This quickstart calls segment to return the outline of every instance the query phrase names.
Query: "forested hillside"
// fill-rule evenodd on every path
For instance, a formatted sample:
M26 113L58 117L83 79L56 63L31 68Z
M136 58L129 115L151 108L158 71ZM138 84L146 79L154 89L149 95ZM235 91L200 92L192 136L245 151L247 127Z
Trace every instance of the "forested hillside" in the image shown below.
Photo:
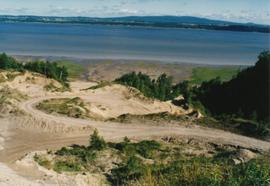
M270 112L269 108L270 102L269 98L270 94L270 78L269 74L270 70L270 52L264 52L259 55L258 60L255 66L246 69L242 71L234 78L230 81L222 83L218 78L204 83L198 88L193 90L195 95L193 99L199 100L211 113L215 115L224 114L235 114L242 117L252 119L269 121L269 116Z

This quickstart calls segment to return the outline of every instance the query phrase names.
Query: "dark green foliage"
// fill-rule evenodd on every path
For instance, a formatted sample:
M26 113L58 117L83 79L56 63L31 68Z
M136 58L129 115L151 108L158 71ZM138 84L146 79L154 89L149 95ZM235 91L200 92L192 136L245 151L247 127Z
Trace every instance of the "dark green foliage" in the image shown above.
M202 83L199 87L193 86L188 82L182 82L175 86L183 95L187 103L192 106L201 110L202 112L216 116L226 115L232 117L239 117L256 121L260 121L260 126L269 123L270 111L270 73L270 52L263 52L258 56L258 61L254 67L250 67L238 73L238 75L228 82L222 82L219 77Z
M269 126L267 124L260 121L259 122L255 121L240 119L233 119L233 121L235 125L241 132L242 134L250 136L262 138L266 137L269 133L268 128Z
M113 147L130 156L131 155L139 154L141 156L145 158L151 158L153 153L158 150L159 150L161 146L157 141L151 140L150 141L146 140L141 141L138 143L132 143L128 141L125 140L124 142L118 143L113 146Z
M106 148L107 144L102 137L99 136L97 130L95 130L93 134L90 137L90 145L87 147L78 145L74 145L68 148L64 147L54 153L58 156L63 156L63 158L57 159L55 163L54 164L54 170L58 172L73 171L79 171L83 169L88 169L88 166L96 159L97 155L97 151L100 151Z
M165 186L207 186L270 186L270 156L269 152L247 162L236 165L232 163L231 159L237 153L237 149L233 150L219 149L214 157L196 156L198 157L182 155L178 153L178 149L174 146L166 146L165 150L157 141L142 141L138 143L131 143L129 139L125 138L121 143L110 143L109 148L117 149L119 157L122 157L122 163L111 169L109 174L106 175L112 185L142 185ZM93 157L91 161L85 160L81 157L87 152L91 152L93 150L89 147L74 145L69 148L63 148L55 153L58 156L66 156L64 157L57 157L53 167L54 171L61 172L72 171L72 172L92 170L88 167L96 164ZM51 167L51 163L41 157L34 156L36 161L49 168ZM154 163L148 161L141 157L145 153L144 151L156 151L154 156L148 156ZM165 155L167 160L161 158ZM96 132L95 136L98 136ZM133 152L130 151L131 148Z
M17 63L15 59L6 55L7 54L3 53L1 54L0 55L0 69L9 70L7 69L12 69L20 71L24 70L23 69L23 65L21 63Z
M233 175L230 176L227 182L236 183L236 185L240 185L263 186L269 186L270 184L270 166L269 162L263 162L260 160L252 160L245 164L241 164L233 168Z
M143 141L142 141L136 144L136 151L142 156L146 158L150 158L152 155L153 151L158 150L160 148L160 144L157 142L153 140L149 141L145 140Z
M55 154L59 156L74 157L75 157L77 161L73 162L72 165L69 164L69 162L65 161L61 161L59 164L59 166L57 165L54 166L63 167L63 171L69 171L64 169L69 169L70 165L71 166L75 166L75 164L79 164L78 165L76 168L79 166L82 167L86 167L86 165L92 162L96 159L97 153L96 151L99 151L104 149L105 147L106 149L107 144L102 137L99 136L97 130L95 130L93 134L90 137L90 143L88 147L78 145L74 145L68 148L64 147L57 151L56 152ZM67 163L67 165L64 165L65 162ZM61 171L60 168L59 171ZM75 167L70 167L73 168Z
M194 157L189 159L185 158L178 158L174 161L164 164L156 164L146 165L138 158L134 156L131 157L119 167L112 170L111 182L116 185L127 185L133 181L139 181L138 185L145 184L143 185L172 186L191 186L195 185L202 186L206 185L209 186L244 186L248 185L253 186L268 186L270 183L270 167L269 160L265 159L255 159L243 164L235 165L226 160L223 156L229 156L225 154L219 158Z
M98 131L95 129L93 134L90 136L89 147L91 149L100 151L101 150L105 149L107 146L107 145L104 139L98 135Z
M112 170L111 180L114 185L122 185L126 183L131 180L135 180L142 176L144 172L145 168L145 166L142 162L142 160L135 156L130 156L127 161L123 164L117 168L113 169Z
M55 154L61 156L73 156L77 157L83 162L87 163L93 161L96 157L96 153L92 150L83 146L75 145L71 146L73 147L68 148L64 147L57 151L56 152Z
M155 98L163 101L170 100L174 98L178 95L178 92L175 92L172 82L172 77L169 77L165 74L160 75L156 80L152 79L147 75L140 72L139 73L131 72L133 73L126 74L119 78L115 80L115 82L136 88L139 90L147 97Z
M58 66L57 63L43 62L39 61L26 63L25 65L16 61L14 58L8 56L4 53L2 54L0 54L0 69L8 70L11 69L19 71L28 70L34 72L41 73L39 74L44 74L46 77L54 79L62 83L67 86L68 86L67 81L68 74L67 69L65 66Z
M55 63L45 62L38 61L34 62L30 62L25 64L24 67L26 69L30 71L31 71L43 74L47 77L50 78L57 80L60 82L66 82L67 80L68 74L67 70L65 66L60 67Z
M214 115L219 115L224 113L229 114L233 114L237 113L241 117L246 118L255 117L259 120L269 120L270 114L270 97L270 75L269 77L270 69L270 52L264 52L259 55L258 60L255 66L246 69L242 71L234 78L230 81L222 83L219 79L214 79L207 82L202 83L200 87L192 91L196 96L192 98L199 101Z

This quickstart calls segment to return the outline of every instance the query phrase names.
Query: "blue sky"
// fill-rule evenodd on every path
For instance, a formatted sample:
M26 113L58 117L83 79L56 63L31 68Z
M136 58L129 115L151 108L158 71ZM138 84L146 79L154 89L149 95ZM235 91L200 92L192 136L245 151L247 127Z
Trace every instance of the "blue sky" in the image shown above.
M19 15L39 15L62 16L82 16L105 17L110 17L134 15L175 15L180 16L185 15L192 16L196 16L241 22L253 22L257 23L270 24L270 0L0 0L0 14Z

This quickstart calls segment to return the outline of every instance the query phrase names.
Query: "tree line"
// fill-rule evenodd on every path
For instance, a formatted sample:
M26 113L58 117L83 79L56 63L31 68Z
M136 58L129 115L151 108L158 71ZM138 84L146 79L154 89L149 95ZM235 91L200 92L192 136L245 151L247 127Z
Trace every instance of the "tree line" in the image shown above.
M146 97L149 97L158 99L162 101L165 101L174 99L179 94L172 82L172 77L165 74L161 74L157 79L152 79L147 75L140 72L138 73L133 72L124 75L114 81L118 83L136 88L142 92Z
M8 57L5 53L1 53L3 54L0 54L0 69L7 70L25 71L26 70L39 73L44 75L48 78L51 78L56 80L66 85L67 85L68 72L66 67L62 66L58 66L58 64L54 62L49 62L37 61L26 63L27 64L20 63L13 58L9 56Z
M270 99L269 101L270 93L270 52L262 52L258 57L256 65L245 69L240 72L231 80L223 83L218 77L209 81L204 82L199 86L194 86L188 81L183 81L173 86L172 77L168 76L165 74L160 75L157 79L152 79L146 74L131 72L133 73L126 74L115 80L115 82L137 88L146 96L164 101L171 100L182 94L188 104L203 111L204 112L213 116L228 115L259 121L270 122Z

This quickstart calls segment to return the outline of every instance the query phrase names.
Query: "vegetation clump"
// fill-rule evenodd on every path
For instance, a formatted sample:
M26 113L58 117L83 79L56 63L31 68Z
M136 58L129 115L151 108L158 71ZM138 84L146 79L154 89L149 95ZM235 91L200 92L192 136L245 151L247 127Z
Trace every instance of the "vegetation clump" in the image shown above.
M46 167L46 168L55 170L57 172L77 172L85 170L91 170L91 167L94 161L97 157L98 152L105 150L107 146L107 144L104 139L100 136L98 135L98 131L94 130L93 134L90 136L89 145L87 146L73 145L69 147L64 147L54 153L57 156L53 158L53 161L50 161L41 155L36 155L34 156L34 160L40 165Z
M51 163L47 158L40 156L36 154L34 156L34 160L41 166L46 167L44 168L50 169L51 167Z
M153 140L149 141L148 140L144 140L138 143L132 143L126 140L124 141L113 145L114 148L127 155L135 155L137 154L145 158L150 158L153 156L154 152L160 149L161 145L157 142Z
M54 99L46 100L38 104L37 107L38 109L43 110L49 113L56 113L65 115L70 117L81 118L87 118L91 117L89 113L89 111L86 107L84 103L80 98L76 97L74 98L66 98Z
M172 77L169 77L165 74L160 75L156 80L154 79L149 79L151 78L147 75L140 72L139 73L131 72L133 73L126 74L119 78L114 81L118 83L136 88L139 90L147 97L155 98L163 101L170 100L176 97L178 94L177 90L174 89L172 82Z
M91 149L100 151L106 148L107 145L104 139L98 135L98 131L96 130L94 130L94 132L90 137L90 144L89 148L91 148Z
M186 147L189 153L191 149L201 149L200 143L188 143L188 146L182 143L164 143L151 140L152 141L145 140L137 143L131 142L126 136L122 142L114 143L106 143L103 138L99 136L96 130L90 137L89 145L87 147L83 146L75 145L65 148L65 147L55 152L54 160L50 161L41 157L35 156L34 158L40 165L51 168L58 172L81 172L97 170L91 167L99 166L97 160L104 152L115 151L117 156L123 160L109 168L108 172L99 171L100 174L105 174L112 185L130 185L137 186L142 185L165 186L172 186L185 185L189 186L198 185L204 185L229 186L234 185L238 186L245 185L259 185L268 186L270 183L270 159L269 152L249 161L236 164L231 161L230 156L225 154L236 154L231 147L216 146L211 146L211 152L199 155L193 155L185 153Z
M44 90L54 92L62 92L70 90L70 87L69 86L65 86L59 87L55 86L54 83L50 82L50 83L44 86Z

